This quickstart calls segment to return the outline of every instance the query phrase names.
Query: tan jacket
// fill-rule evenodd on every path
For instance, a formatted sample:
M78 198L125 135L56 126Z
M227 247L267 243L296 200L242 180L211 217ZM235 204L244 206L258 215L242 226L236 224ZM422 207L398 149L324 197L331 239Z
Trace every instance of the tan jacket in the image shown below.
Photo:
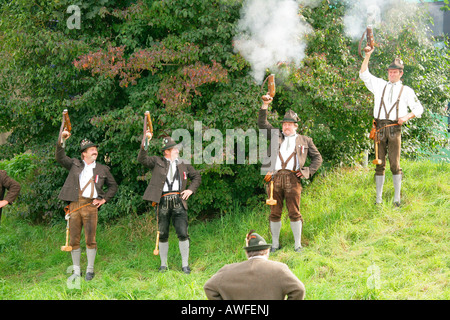
M303 177L307 179L311 178L320 167L323 161L320 153L314 144L312 138L301 135L297 135L295 149ZM276 129L276 135L278 138L278 150L276 150L277 154L272 157L271 152L272 140L270 145L268 148L268 159L265 160L262 169L266 171L274 171L276 156L277 158L279 148L284 139L284 136L280 130L273 127L267 120L267 109L260 109L259 113L258 124L259 129L267 129L267 139L271 141L271 131ZM303 167L308 157L312 160L309 167Z
M292 272L286 264L261 258L253 258L243 262L226 265L222 268L205 283L204 290L206 295L209 300L283 300L287 297L288 300L303 300L305 295L305 289L304 285Z
M139 162L146 167L152 170L152 176L143 196L143 199L149 201L159 203L163 192L163 189L169 168L169 163L163 156L148 156L147 152L141 148L138 157ZM191 181L188 189L195 193L201 183L201 174L193 168L194 167L181 159L177 166L179 172L181 177L181 192L187 189L188 177ZM184 208L187 210L187 200L182 200Z

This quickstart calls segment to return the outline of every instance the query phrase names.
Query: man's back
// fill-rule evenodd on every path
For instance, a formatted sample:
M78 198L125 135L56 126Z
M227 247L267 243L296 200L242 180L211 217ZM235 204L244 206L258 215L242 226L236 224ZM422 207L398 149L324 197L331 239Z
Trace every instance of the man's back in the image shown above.
M250 258L249 260L239 263L230 264L223 267L210 279L205 283L204 288L206 295L209 300L283 300L287 297L293 300L304 300L305 288L302 282L291 272L286 264L269 260L262 258Z

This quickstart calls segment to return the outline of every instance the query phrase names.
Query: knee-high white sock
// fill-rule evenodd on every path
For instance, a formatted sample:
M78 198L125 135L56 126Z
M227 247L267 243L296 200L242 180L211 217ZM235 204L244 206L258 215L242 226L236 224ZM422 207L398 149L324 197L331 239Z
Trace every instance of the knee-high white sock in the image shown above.
M385 179L385 177L384 175L380 176L381 175L375 175L376 187L376 203L382 203L382 197L383 187Z
M86 272L88 273L89 272L93 273L94 271L94 266L96 255L97 249L91 249L87 248L86 250L87 258L87 268Z
M167 267L167 260L169 247L169 243L167 242L159 242L159 253L161 261L161 266L163 266Z
M290 223L291 229L293 233L294 239L294 248L296 249L300 247L301 247L301 243L302 225L302 221L300 220L295 222L291 221Z
M72 250L71 253L73 269L73 273L77 275L79 275L81 274L80 265L81 252L81 248L77 248L79 249Z
M393 175L394 193L394 202L399 203L400 203L401 194L401 190L402 176L401 174L397 175Z
M281 221L277 222L274 222L270 221L270 228L272 236L272 248L279 248L279 239L281 227Z
M182 267L186 267L188 266L189 254L189 240L184 240L186 241L179 241L179 247L182 260Z

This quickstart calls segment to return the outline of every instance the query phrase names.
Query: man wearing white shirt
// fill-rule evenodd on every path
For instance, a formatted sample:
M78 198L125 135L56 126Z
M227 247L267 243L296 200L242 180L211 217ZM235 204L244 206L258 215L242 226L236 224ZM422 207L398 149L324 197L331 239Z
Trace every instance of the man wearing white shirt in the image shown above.
M404 85L401 80L404 67L402 59L396 58L388 68L388 81L376 77L369 72L368 67L370 57L374 50L367 48L366 54L359 73L360 77L364 82L368 90L374 94L374 106L373 115L376 122L379 142L378 155L382 163L376 166L375 172L376 190L376 204L382 203L382 192L385 179L386 155L388 155L390 164L390 169L393 175L394 193L394 204L400 206L401 183L403 174L400 165L401 143L401 126L408 121L416 117L420 118L423 112L423 108L415 93L412 88Z
M69 171L69 173L58 197L59 199L69 203L69 212L66 216L69 221L71 254L73 265L73 274L77 276L81 276L80 263L81 254L80 241L82 229L84 227L86 247L86 253L88 262L85 279L89 281L94 278L94 264L97 250L96 233L98 214L98 209L112 198L118 190L118 186L108 167L97 162L98 151L97 145L86 139L80 143L81 160L67 156L59 138L56 150L56 161ZM69 132L65 131L61 135L65 140L70 136ZM108 188L106 192L102 189L106 185Z
M271 253L281 248L279 240L281 228L281 218L283 206L283 202L286 201L286 205L294 238L294 250L300 253L302 249L301 242L301 236L303 224L303 219L300 213L300 202L302 187L300 178L310 179L322 164L322 158L320 153L314 144L312 138L297 134L298 124L299 119L296 113L291 110L287 111L282 121L282 130L276 129L267 121L267 111L269 104L273 101L269 94L262 97L263 103L259 112L258 128L267 130L267 138L271 140L268 153L271 153L272 147L278 154L269 154L269 161L265 161L262 170L272 172L274 185L273 192L273 198L278 202L271 206L271 212L269 217L269 221L272 238L272 244ZM308 157L311 161L309 168L304 166ZM272 138L272 131L276 134Z
M138 157L138 161L147 168L151 169L152 176L143 197L144 200L152 202L157 208L157 212L158 230L160 234L159 241L159 252L161 263L159 271L164 272L168 269L169 233L170 222L172 222L179 240L179 247L182 263L182 271L188 275L191 271L189 264L189 256L190 240L188 230L188 222L187 201L190 197L197 190L201 183L201 175L193 166L183 159L179 158L179 150L180 146L170 137L163 138L162 156L148 156L147 152L144 148L144 141L142 142ZM188 184L188 179L192 181Z

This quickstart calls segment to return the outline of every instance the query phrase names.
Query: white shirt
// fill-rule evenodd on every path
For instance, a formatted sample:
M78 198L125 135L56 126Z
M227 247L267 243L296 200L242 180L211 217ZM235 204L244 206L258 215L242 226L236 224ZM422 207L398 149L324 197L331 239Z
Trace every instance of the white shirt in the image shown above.
M388 113L397 100L402 84L401 80L395 83L389 82L380 78L373 76L368 69L364 72L359 74L360 77L364 82L368 90L374 94L374 107L373 114L374 118L378 117L382 94L385 87L386 86L384 97L384 103ZM423 107L417 97L412 88L405 85L399 102L398 118L402 117L408 114L408 107L416 117L420 118L423 112ZM396 109L394 108L390 113L388 119L385 110L381 105L380 119L396 120ZM390 93L392 88L392 94Z
M290 136L285 136L285 138L281 144L279 150L283 159L283 161L286 161L293 152L295 152L295 144L297 136L297 134L294 134ZM299 166L298 159L297 160L294 168L294 157L292 157L287 164L285 169L290 170L298 170ZM282 169L281 162L279 155L277 155L277 159L275 165L275 171L280 170ZM295 159L297 158L296 156Z
M164 184L163 191L164 192L166 192L171 191L167 183L167 180L169 180L169 182L172 182L174 178L175 172L176 174L177 165L179 160L177 159L176 159L172 161L166 158L166 159L170 164L169 163L169 168L167 176L167 179ZM179 185L180 179L178 179L174 181L172 186L172 190L177 190L179 189ZM172 178L170 175L171 171L172 173ZM171 168L172 166L172 172L171 170L170 166Z
M80 174L79 179L81 189L85 187L85 186L89 181L92 177L93 178L95 182L95 177L93 177L93 170L96 166L96 162L95 161L89 165L83 160L84 164L84 168L83 170ZM91 186L88 186L84 191L82 195L83 197L90 198L91 196ZM96 199L98 195L94 184L94 191L93 198Z

